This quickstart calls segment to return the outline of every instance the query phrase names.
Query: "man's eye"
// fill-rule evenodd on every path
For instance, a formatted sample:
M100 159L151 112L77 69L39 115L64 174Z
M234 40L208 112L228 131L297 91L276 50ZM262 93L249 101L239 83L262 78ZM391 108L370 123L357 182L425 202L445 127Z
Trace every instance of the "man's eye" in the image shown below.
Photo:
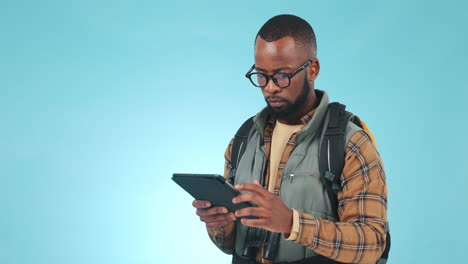
M256 74L258 80L260 81L264 81L266 78L264 75L259 73L260 74Z
M274 75L274 79L276 79L276 83L281 87L285 87L289 85L289 78L287 74L283 73L278 73Z
M279 81L281 79L286 80L290 78L286 75L288 74L282 73L276 73L275 76Z

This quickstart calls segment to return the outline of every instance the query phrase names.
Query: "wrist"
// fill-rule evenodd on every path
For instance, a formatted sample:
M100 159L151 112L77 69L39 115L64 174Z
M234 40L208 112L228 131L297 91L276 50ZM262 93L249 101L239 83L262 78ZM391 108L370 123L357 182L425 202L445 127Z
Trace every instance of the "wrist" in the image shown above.
M289 237L290 234L293 226L293 210L291 209L289 209L288 216L288 220L286 225L285 228L284 233L283 231L284 236Z

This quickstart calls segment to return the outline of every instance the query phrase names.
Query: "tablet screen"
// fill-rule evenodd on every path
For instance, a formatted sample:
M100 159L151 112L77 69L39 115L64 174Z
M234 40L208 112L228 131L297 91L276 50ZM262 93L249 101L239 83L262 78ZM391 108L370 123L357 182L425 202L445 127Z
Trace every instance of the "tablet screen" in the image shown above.
M228 208L229 212L233 212L244 207L256 206L250 202L244 202L236 204L232 204L232 199L240 193L220 175L212 174L183 174L175 173L172 178L175 182L190 194L197 200L201 200L210 201L213 207L216 206L222 206ZM251 216L246 218L252 218Z

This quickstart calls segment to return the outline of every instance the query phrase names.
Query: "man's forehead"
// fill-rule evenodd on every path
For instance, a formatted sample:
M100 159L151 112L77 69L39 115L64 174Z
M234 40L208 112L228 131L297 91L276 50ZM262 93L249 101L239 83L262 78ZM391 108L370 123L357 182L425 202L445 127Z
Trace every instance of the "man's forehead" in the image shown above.
M297 60L302 61L307 55L303 53L305 52L304 49L305 48L297 46L293 38L288 36L282 38L275 41L270 42L264 41L261 37L257 37L254 53L256 62L265 60L278 61L291 61L292 64Z
M296 52L297 48L294 39L291 37L287 36L282 38L275 41L268 42L259 37L257 39L255 47L255 53L269 54L274 55L286 53Z

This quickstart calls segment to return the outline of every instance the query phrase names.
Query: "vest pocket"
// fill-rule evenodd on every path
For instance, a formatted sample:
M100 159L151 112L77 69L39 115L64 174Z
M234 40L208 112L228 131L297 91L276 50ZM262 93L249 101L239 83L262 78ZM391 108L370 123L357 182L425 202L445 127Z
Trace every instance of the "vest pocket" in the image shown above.
M281 186L280 194L283 200L289 208L293 208L299 211L321 218L332 221L336 221L326 189L322 182L320 174L312 172L300 172L293 172L285 174Z

